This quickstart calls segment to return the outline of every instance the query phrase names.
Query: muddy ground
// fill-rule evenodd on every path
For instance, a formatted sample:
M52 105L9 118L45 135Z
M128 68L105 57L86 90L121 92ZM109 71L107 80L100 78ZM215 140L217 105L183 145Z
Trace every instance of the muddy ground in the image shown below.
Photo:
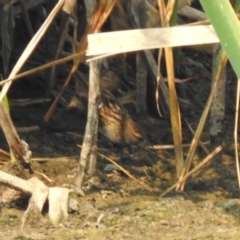
M86 190L86 197L79 197L72 192L71 196L79 202L79 211L71 214L60 226L54 226L49 222L47 214L26 221L24 232L20 230L22 216L28 200L2 207L0 221L0 238L25 240L36 239L156 239L187 239L191 240L224 239L238 239L240 235L239 227L240 201L233 146L234 105L235 99L236 79L230 67L228 67L228 74L226 104L225 143L222 163L206 166L189 179L184 192L178 193L173 191L163 198L159 197L162 192L176 182L175 161L173 150L154 150L134 149L133 153L127 156L119 149L114 148L99 140L99 151L110 157L125 168L138 179L138 182L130 179L120 172L103 172L108 163L104 158L98 158L98 170L101 174L93 179L91 188ZM75 109L66 111L59 115L57 120L52 119L47 123L43 121L43 117L50 106L49 102L25 106L12 106L11 115L16 127L38 126L41 130L19 134L29 144L33 154L33 169L42 172L54 180L53 186L61 186L65 184L72 184L74 175L77 170L80 149L76 146L82 142L86 120L85 114ZM211 67L203 64L211 62L211 56L186 50L185 55L198 62L202 62L201 66L193 65L191 69L195 76L204 76L186 84L186 99L190 103L187 110L183 108L183 114L195 130L209 92ZM171 128L166 119L161 119L149 114L145 117L139 118L138 122L146 132L151 143L156 145L172 144L172 135ZM45 92L35 82L27 85L16 83L9 94L10 99L30 98L43 97ZM190 143L192 135L183 122L183 143ZM194 159L194 166L205 158L206 154L199 148ZM208 128L206 127L202 136L202 142L208 142ZM1 148L7 149L7 144L1 132ZM184 151L186 157L188 147ZM205 146L209 149L209 143ZM0 191L6 191L2 187ZM145 184L145 188L140 183Z

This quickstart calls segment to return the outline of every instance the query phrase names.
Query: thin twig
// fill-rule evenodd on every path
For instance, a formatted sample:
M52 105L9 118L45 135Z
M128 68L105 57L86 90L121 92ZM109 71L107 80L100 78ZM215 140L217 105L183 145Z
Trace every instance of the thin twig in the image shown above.
M201 140L199 140L199 143L203 151L208 155L209 154L209 150L206 148ZM193 129L186 119L185 120L185 121L187 124L189 128L189 129L194 137L195 133ZM209 144L209 141L208 142Z
M143 188L151 193L155 196L157 195L152 191L147 188L147 187L131 174L124 168L120 165L115 162L115 161L108 157L100 153L96 152L93 153L95 153L101 157L105 159L113 164L120 170L125 174L131 179L139 183ZM76 145L80 148L82 148L82 146L80 145Z
M151 149L156 150L167 149L173 149L176 147L173 145L154 145L148 148ZM182 147L189 147L192 145L190 144L182 144ZM208 144L211 142L207 141L206 142L202 142L203 146Z
M212 160L213 157L222 150L222 146L217 147L212 153L211 153L201 162L194 168L190 171L184 176L180 179L179 180L178 182L173 185L161 194L160 197L163 197L164 196L171 191L176 187L181 184L190 176L205 165L205 164L211 160Z

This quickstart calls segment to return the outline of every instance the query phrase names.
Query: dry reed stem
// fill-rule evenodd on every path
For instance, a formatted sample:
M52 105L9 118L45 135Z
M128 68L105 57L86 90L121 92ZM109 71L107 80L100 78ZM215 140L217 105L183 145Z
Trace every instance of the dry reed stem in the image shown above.
M239 119L238 121L239 112L239 108L240 92L240 79L238 79L237 83L237 87L236 104L235 118L234 135L235 151L236 163L236 167L238 179L239 189L240 187L240 174L239 163L238 146L237 148L238 144L238 125Z
M183 181L187 181L185 180L192 175L194 173L201 168L206 164L218 153L222 150L222 146L217 147L212 153L211 153L201 162L194 168L185 175L180 179L179 180L178 182L173 185L161 194L160 197L163 197L164 196L171 191L176 187L182 184Z

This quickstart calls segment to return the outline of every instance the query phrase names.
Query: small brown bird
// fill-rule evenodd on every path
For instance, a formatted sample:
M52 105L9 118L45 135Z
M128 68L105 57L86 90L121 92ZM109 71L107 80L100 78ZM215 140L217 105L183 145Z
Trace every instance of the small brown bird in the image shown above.
M115 97L111 93L107 91L102 91L101 102L99 106L99 122L100 132L110 141L114 144L119 145L136 145L147 140L144 132L130 116L126 110L120 105Z
M112 143L116 145L122 146L137 145L140 143L147 143L147 139L143 131L133 119L132 119L128 113L121 105L111 92L101 89L101 97L99 107L99 132L104 136ZM76 94L68 105L69 109L74 107L81 109L83 108L87 109L87 105L88 97L87 93L82 91L77 88Z

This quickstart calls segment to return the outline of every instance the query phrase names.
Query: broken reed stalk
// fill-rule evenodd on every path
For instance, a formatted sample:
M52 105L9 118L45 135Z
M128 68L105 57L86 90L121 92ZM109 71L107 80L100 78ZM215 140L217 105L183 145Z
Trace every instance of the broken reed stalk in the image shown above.
M0 171L0 183L5 186L9 187L18 191L24 192L26 194L31 195L33 193L34 189L34 187L32 183L28 181L12 175L4 172L2 171Z
M32 171L30 164L30 158L32 153L28 148L28 147L27 143L20 139L14 126L9 114L7 112L2 102L0 102L0 125L2 128L7 141L10 149L11 149L14 155L16 160L19 161L16 163L20 163L21 168L29 168L30 171Z
M87 123L84 136L82 150L80 155L78 172L75 179L74 184L77 191L81 191L84 179L86 174L91 174L95 171L96 157L95 151L96 151L97 136L98 118L98 107L100 96L100 88L99 84L100 72L102 60L98 60L90 62L90 74L89 85L88 106L88 110Z

